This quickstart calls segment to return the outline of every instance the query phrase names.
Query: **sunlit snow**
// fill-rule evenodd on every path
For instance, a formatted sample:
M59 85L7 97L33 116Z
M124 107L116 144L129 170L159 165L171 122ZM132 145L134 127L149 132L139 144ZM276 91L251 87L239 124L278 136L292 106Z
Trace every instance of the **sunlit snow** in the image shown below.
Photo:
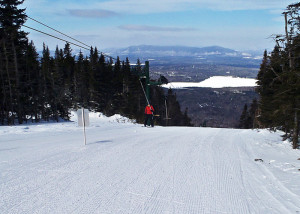
M181 88L196 87L215 88L234 87L255 87L256 85L256 81L258 80L251 78L244 78L228 76L213 76L201 82L173 82L163 85L163 87L168 88Z
M219 214L224 213L233 214L237 213L246 214L293 214L300 213L300 159L300 150L292 150L290 142L281 142L281 133L276 133L265 130L245 130L187 127L161 127L147 128L119 115L107 118L101 114L90 113L90 126L86 128L87 144L84 145L82 126L78 128L76 115L72 116L72 122L33 124L13 126L0 126L0 214L39 213L98 213L159 214L163 213L182 214Z

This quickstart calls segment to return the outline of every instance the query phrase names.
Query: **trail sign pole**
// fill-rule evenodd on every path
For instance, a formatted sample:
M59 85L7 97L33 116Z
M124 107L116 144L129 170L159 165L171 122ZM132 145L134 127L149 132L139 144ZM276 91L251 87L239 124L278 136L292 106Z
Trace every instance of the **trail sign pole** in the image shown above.
M83 127L84 143L85 146L87 142L86 141L86 127L88 127L90 122L89 121L89 111L86 109L82 108L77 110L78 121L78 125L79 127Z
M167 102L165 98L165 102L166 116L166 126L168 126L168 115L167 106Z
M85 146L86 144L86 136L85 125L86 127L85 120L85 115L84 108L82 108L82 117L83 127L84 141Z

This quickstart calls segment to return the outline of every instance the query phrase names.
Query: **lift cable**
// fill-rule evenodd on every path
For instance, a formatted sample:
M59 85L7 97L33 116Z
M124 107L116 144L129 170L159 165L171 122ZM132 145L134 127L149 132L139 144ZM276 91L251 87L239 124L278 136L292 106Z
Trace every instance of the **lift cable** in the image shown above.
M47 33L41 31L34 28L30 27L26 25L22 25L25 27L38 32L49 36L57 39L68 43L79 47L87 50L91 50L90 49L74 43L72 42L70 42L66 40L60 38Z
M91 46L88 45L78 40L73 38L73 37L67 35L49 26L35 19L28 16L27 16L28 18L42 25L48 27L46 28L50 28L50 29L55 31L67 37L72 39L73 40L86 46L90 48Z
M72 38L74 37L68 36L68 35L61 32L43 23L31 17L27 16L30 19L42 25L47 27L48 28L57 32L69 38L70 38L75 41L88 47L90 48L87 48L80 45L74 44L76 43L70 42L68 41L57 37L47 33L41 31L28 26L24 25L23 26L36 31L41 33L52 37L66 42L82 48L88 50L92 47L84 43L79 41L79 40ZM100 54L108 58L110 58L114 60L118 60L117 59L102 52L100 52Z

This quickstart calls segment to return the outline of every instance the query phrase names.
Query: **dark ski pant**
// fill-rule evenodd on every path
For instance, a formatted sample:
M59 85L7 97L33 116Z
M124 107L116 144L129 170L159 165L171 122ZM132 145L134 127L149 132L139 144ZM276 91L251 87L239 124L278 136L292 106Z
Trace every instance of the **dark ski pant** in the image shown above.
M145 114L145 117L144 126L146 126L148 122L149 119L150 121L150 123L152 127L154 126L153 115L151 114Z

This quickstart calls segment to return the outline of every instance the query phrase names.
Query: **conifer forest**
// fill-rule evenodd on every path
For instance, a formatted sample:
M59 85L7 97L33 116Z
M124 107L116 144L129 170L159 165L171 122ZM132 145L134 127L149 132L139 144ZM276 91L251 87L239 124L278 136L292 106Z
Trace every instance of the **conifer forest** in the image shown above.
M284 139L288 138L292 139L294 150L298 147L299 130L300 90L300 34L300 19L299 15L300 3L296 3L288 6L283 14L285 21L285 35L274 35L275 46L272 52L268 54L266 50L257 76L258 84L257 91L259 95L259 104L256 113L256 127L263 128L279 129L285 131Z
M128 58L124 61L105 56L95 47L91 47L89 56L84 56L81 51L75 55L67 42L63 48L56 47L55 54L51 56L49 48L44 44L41 57L37 52L33 41L29 41L26 32L21 29L27 18L25 9L19 9L24 1L16 0L0 0L0 7L0 45L0 92L1 96L0 109L0 124L7 125L20 124L29 122L69 120L70 109L86 108L92 111L97 111L109 116L115 114L120 114L140 122L144 120L144 109L147 104L141 84L145 85L145 80L139 78L139 74L143 68L138 58L136 66L131 66ZM166 115L165 105L169 106L168 111L168 116L173 118L168 125L191 125L186 113L181 112L179 104L176 99L176 95L170 89L166 95L159 86L151 86L151 103L156 109L155 115ZM165 125L166 121L161 117L157 117L155 122L159 125Z
M115 114L120 114L141 123L144 118L144 109L147 104L142 86L146 85L145 80L140 78L139 74L144 68L138 58L135 66L130 65L128 58L124 61L106 56L95 47L90 47L88 57L81 53L73 53L68 41L63 48L56 47L55 54L50 54L49 48L44 44L42 54L38 54L33 41L28 41L28 34L22 28L28 18L25 11L22 7L23 0L0 0L0 124L5 125L21 124L29 122L69 120L70 109L86 108L92 111L97 111L109 116ZM281 130L285 131L284 139L292 139L294 149L298 147L300 112L300 18L299 13L300 3L295 3L287 6L283 16L285 23L284 35L278 34L273 35L276 47L270 52L265 51L257 77L258 83L256 90L260 98L254 101L250 107L245 106L241 116L239 128L269 128L273 130ZM175 93L170 89L166 92L158 86L150 87L151 103L160 117L156 117L156 125L192 126L186 110L182 112ZM164 120L165 115L173 120Z

